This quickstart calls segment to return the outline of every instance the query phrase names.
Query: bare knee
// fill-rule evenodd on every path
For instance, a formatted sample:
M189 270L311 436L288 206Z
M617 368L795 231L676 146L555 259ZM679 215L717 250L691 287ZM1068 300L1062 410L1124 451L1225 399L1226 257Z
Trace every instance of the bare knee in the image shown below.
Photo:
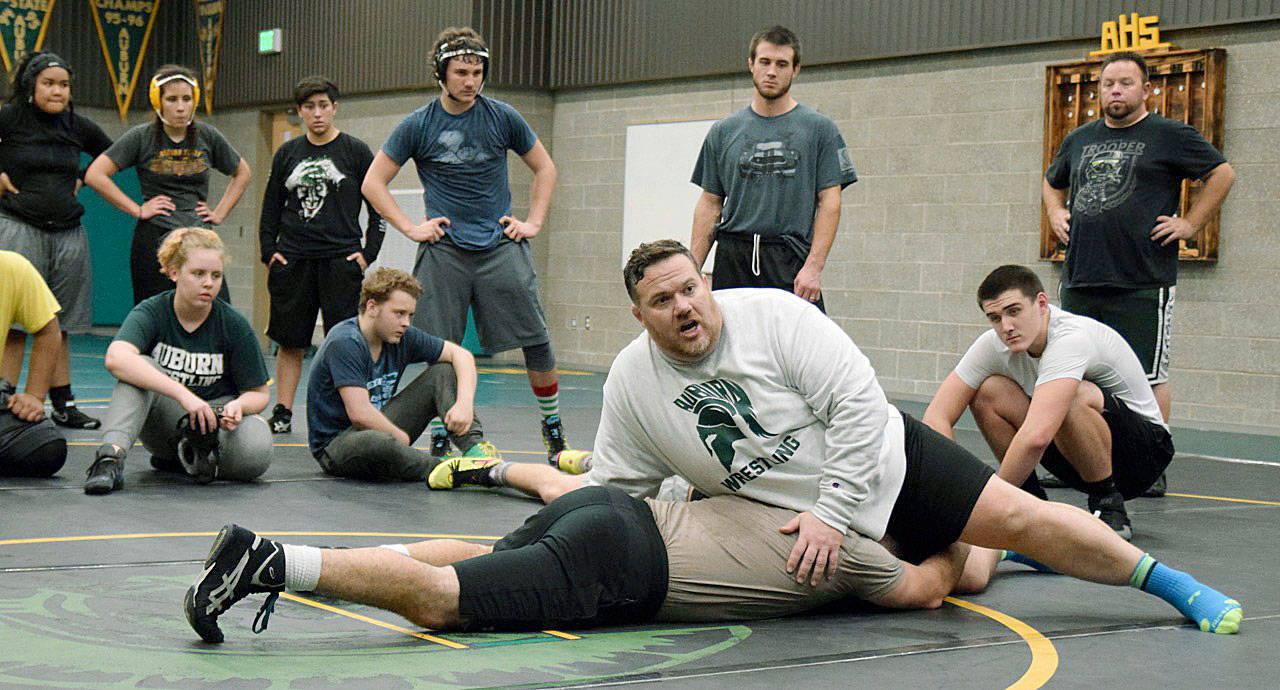
M420 626L437 630L458 627L461 621L458 611L458 604L460 589L455 568L447 567L432 568L425 584L417 593L415 597L401 613L412 622Z
M1009 407L1015 403L1022 403L1024 408L1027 396L1020 386L1010 378L999 375L994 375L986 378L979 386L970 405L970 409L977 418L996 416L1007 418L1011 416Z

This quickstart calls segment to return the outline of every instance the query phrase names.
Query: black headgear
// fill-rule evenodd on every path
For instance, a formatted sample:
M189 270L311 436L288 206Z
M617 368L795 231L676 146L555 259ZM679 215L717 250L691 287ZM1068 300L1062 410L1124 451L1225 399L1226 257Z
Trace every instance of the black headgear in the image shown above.
M35 80L42 71L51 67L62 67L72 74L72 69L68 62L52 52L39 52L32 55L25 68L19 76L17 83L18 90L28 96L34 94Z
M487 80L490 70L490 58L489 53L485 47L473 38L467 37L460 37L441 44L433 57L435 73L437 79L442 86L445 82L445 73L448 62L451 58L467 55L474 55L480 58L484 69L482 81L482 87Z

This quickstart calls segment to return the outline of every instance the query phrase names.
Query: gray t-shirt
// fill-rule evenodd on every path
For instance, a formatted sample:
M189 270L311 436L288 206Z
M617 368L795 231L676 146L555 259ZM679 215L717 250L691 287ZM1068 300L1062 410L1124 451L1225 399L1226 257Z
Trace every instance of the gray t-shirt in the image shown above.
M194 212L198 201L208 201L209 170L214 169L228 176L234 174L242 158L218 130L198 120L195 124L195 136L176 144L162 132L157 136L156 123L149 123L133 127L118 139L105 153L121 170L135 166L144 200L160 195L169 195L176 208L168 215L157 215L148 220L153 224L168 229L208 225Z
M769 117L758 115L749 106L713 125L705 139L691 181L708 192L724 198L724 206L715 230L722 232L794 237L806 248L811 244L818 191L835 185L846 186L858 180L850 154L834 122L808 106L798 105L786 114Z
M1167 428L1142 366L1128 343L1112 328L1091 318L1071 313L1050 304L1050 317L1047 343L1040 357L1033 357L1024 352L1012 353L993 330L987 330L975 340L955 368L956 374L966 385L975 390L991 375L1001 375L1013 379L1030 397L1038 385L1060 379L1088 380L1111 394L1133 411L1157 425Z
M707 496L732 494L795 511L807 511L841 532L856 531L875 540L882 537L905 476L904 422L901 415L887 400L868 359L836 324L806 301L780 290L746 288L713 292L725 319L719 342L701 361L687 365L667 358L644 332L614 359L607 380L588 484L615 486L637 497L653 497L664 478L678 474Z

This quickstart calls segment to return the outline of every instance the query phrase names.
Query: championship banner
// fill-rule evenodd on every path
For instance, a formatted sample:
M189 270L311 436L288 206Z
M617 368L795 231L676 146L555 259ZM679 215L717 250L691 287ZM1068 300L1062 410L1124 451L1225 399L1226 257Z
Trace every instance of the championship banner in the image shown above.
M121 121L125 120L138 79L138 73L160 4L160 0L88 0L93 18L103 50Z
M226 0L195 0L197 23L197 32L202 73L202 98L207 114L212 115L214 90L216 79Z
M11 84L14 82L14 71L25 56L32 52L39 51L43 43L51 13L56 0L0 0L0 55Z

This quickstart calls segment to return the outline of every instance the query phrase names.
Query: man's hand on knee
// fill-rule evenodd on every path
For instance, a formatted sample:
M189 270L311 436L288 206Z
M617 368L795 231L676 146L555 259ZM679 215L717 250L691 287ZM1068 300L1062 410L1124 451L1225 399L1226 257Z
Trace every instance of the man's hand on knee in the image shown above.
M30 393L18 392L9 396L7 405L9 410L20 420L28 422L37 422L44 418L44 408L43 401Z
M837 571L843 534L838 530L828 525L809 512L801 512L779 530L785 534L798 533L797 541L787 561L787 573L794 573L798 584L807 580L814 586L820 584L824 578L833 577Z
M470 430L474 419L474 411L472 405L466 403L462 401L457 401L446 413L443 420L446 427L452 434L459 435L463 434Z

